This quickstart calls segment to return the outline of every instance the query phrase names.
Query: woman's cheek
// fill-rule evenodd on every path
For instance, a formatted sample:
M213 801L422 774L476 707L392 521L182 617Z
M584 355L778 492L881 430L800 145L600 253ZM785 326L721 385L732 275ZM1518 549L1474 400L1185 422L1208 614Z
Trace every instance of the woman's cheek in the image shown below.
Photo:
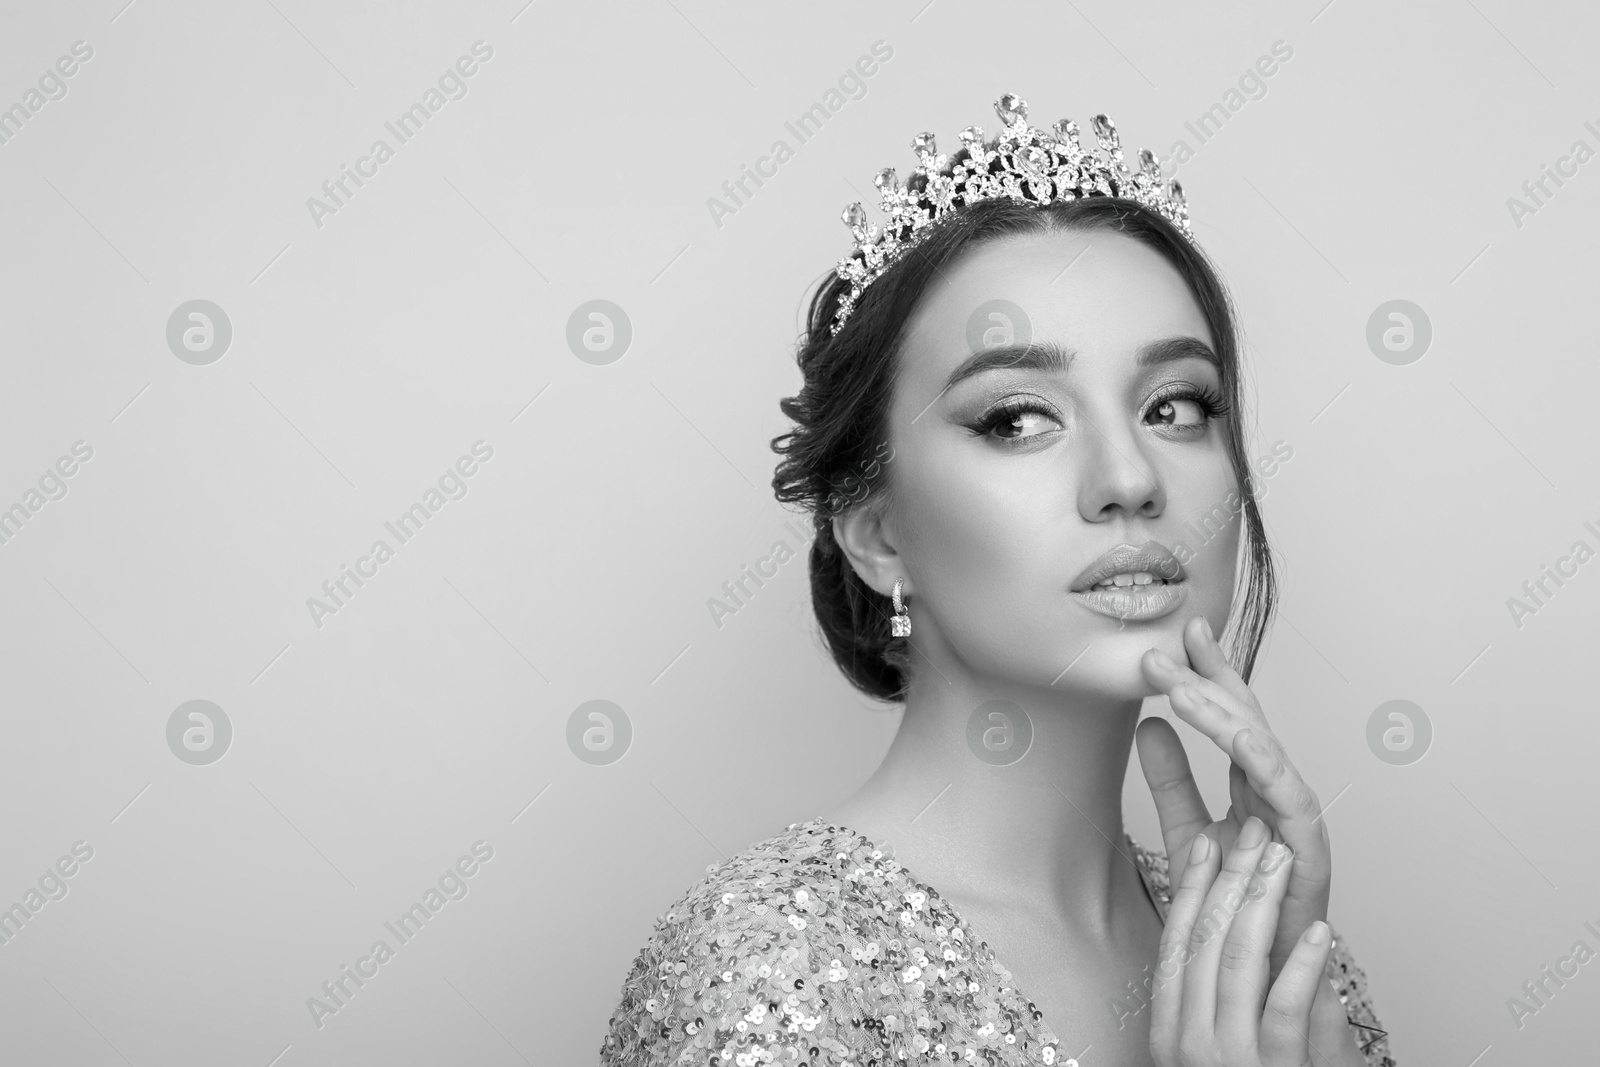
M1208 493L1203 487L1186 495L1187 501L1169 500L1167 514L1171 524L1156 535L1170 538L1167 542L1192 583L1191 596L1197 596L1205 602L1192 602L1192 609L1212 616L1220 600L1223 612L1231 599L1243 518L1243 500L1232 479L1216 479L1217 485ZM1203 480L1201 472L1190 472L1191 486Z

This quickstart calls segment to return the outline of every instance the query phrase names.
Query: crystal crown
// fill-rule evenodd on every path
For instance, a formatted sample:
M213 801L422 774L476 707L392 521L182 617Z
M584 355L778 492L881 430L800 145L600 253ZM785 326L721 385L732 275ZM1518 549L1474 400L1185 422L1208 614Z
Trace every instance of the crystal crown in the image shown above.
M837 273L851 289L841 298L831 332L836 335L867 287L943 218L980 201L1004 198L1040 205L1092 196L1121 197L1149 206L1174 223L1189 241L1194 241L1183 191L1178 179L1162 182L1157 157L1147 149L1138 150L1138 171L1127 168L1114 122L1103 113L1091 119L1098 147L1088 151L1079 144L1079 126L1071 119L1058 120L1048 132L1027 124L1027 104L1015 94L1005 94L994 105L1004 126L996 137L986 140L980 127L971 126L961 132L962 147L952 156L937 153L934 134L923 132L911 141L920 163L902 184L893 168L884 168L874 177L885 222L880 226L869 224L867 213L859 201L845 208L842 218L853 234L855 249L838 263Z

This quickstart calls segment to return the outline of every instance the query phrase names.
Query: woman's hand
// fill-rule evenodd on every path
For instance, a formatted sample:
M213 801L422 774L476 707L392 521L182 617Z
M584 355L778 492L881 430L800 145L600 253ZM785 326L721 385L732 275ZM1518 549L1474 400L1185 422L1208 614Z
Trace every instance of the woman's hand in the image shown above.
M1184 854L1183 875L1175 881L1152 992L1151 1053L1157 1067L1360 1067L1363 1063L1324 971L1331 948L1331 931L1325 922L1312 922L1296 940L1275 980L1269 977L1268 951L1291 877L1294 854L1281 843L1270 841L1265 823L1253 816L1246 821L1224 863L1222 848L1205 834L1196 834Z
M1227 660L1205 619L1196 616L1186 623L1183 635L1190 668L1153 649L1145 653L1140 663L1145 678L1168 696L1175 714L1208 737L1231 757L1230 780L1231 806L1225 818L1213 821L1194 781L1181 741L1167 720L1152 717L1139 724L1136 736L1141 766L1155 801L1168 859L1171 885L1179 885L1194 836L1203 831L1223 849L1232 848L1246 819L1253 816L1264 822L1274 838L1293 849L1293 865L1270 951L1271 973L1275 978L1307 927L1327 918L1332 858L1319 800L1294 767L1272 731L1254 695Z

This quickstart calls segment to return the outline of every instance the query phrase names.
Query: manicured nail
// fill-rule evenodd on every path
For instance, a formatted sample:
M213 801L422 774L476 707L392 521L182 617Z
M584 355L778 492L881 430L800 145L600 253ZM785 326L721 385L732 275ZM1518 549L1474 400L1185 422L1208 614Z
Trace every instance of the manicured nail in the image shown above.
M1313 923L1308 929L1305 936L1308 943L1319 946L1326 943L1329 939L1329 929L1326 923L1319 920Z
M1209 642L1215 644L1216 640L1211 625L1208 620L1202 617L1201 622L1206 637Z
M1153 658L1157 665L1162 668L1168 670L1175 670L1177 666L1176 662L1169 656L1165 653L1157 649L1153 649Z
M1202 833L1196 835L1192 842L1189 860L1191 865L1204 862L1210 852L1210 842L1206 835Z
M1244 849L1252 849L1260 845L1267 835L1266 827L1263 821L1252 815L1244 825L1237 841L1237 847Z

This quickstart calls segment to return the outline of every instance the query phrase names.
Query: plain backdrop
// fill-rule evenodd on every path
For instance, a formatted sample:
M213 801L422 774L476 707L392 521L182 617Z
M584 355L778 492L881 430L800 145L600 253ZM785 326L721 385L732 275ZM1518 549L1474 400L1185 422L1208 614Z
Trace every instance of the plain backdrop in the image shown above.
M773 5L657 0L628 4L101 0L6 6L0 16L0 106L22 105L0 148L0 507L22 506L1 549L0 905L27 915L0 950L0 1062L101 1065L574 1064L593 1062L628 967L659 914L715 861L831 805L870 773L896 728L897 712L856 696L817 645L803 561L792 561L719 627L706 602L789 533L769 486L803 296L850 245L838 215L882 167L912 168L911 136L995 123L994 98L1021 93L1036 125L1109 112L1129 149L1192 150L1180 168L1198 238L1226 274L1249 340L1251 454L1292 446L1263 504L1286 585L1255 685L1278 733L1327 806L1336 859L1332 918L1357 953L1400 1064L1574 1063L1593 1054L1600 964L1587 963L1520 1022L1507 1002L1600 929L1593 803L1600 562L1587 562L1528 614L1507 605L1580 540L1597 549L1595 265L1598 225L1600 151L1599 17L1579 2L1001 3L961 0ZM363 986L319 1020L309 1005L478 844L492 853ZM623 708L633 732L623 759L594 766L567 741L574 709L597 698ZM1373 711L1396 698L1421 707L1433 731L1423 759L1396 766L1367 742ZM1422 308L1433 337L1421 359L1391 364L1367 343L1368 319L1392 299ZM587 362L567 342L569 318L588 300L612 301L632 327L621 359ZM167 322L193 300L211 301L232 327L221 359L179 359ZM232 730L221 759L203 764L183 745L168 723L194 699L220 708ZM892 53L803 145L787 130L878 42ZM478 444L492 452L404 545L386 530ZM729 215L707 205L782 138L795 151ZM307 605L382 538L394 553L330 614ZM394 151L329 212L307 206L382 138ZM1225 760L1183 726L1208 798L1226 807ZM1130 832L1160 842L1136 760L1126 790ZM403 145L387 128L444 77L436 111ZM1228 94L1278 41L1292 51L1254 97ZM1187 127L1220 103L1228 119L1204 144ZM58 84L48 73L80 41L93 52ZM1522 186L1560 164L1570 175L1531 201ZM493 55L448 78L477 41Z

